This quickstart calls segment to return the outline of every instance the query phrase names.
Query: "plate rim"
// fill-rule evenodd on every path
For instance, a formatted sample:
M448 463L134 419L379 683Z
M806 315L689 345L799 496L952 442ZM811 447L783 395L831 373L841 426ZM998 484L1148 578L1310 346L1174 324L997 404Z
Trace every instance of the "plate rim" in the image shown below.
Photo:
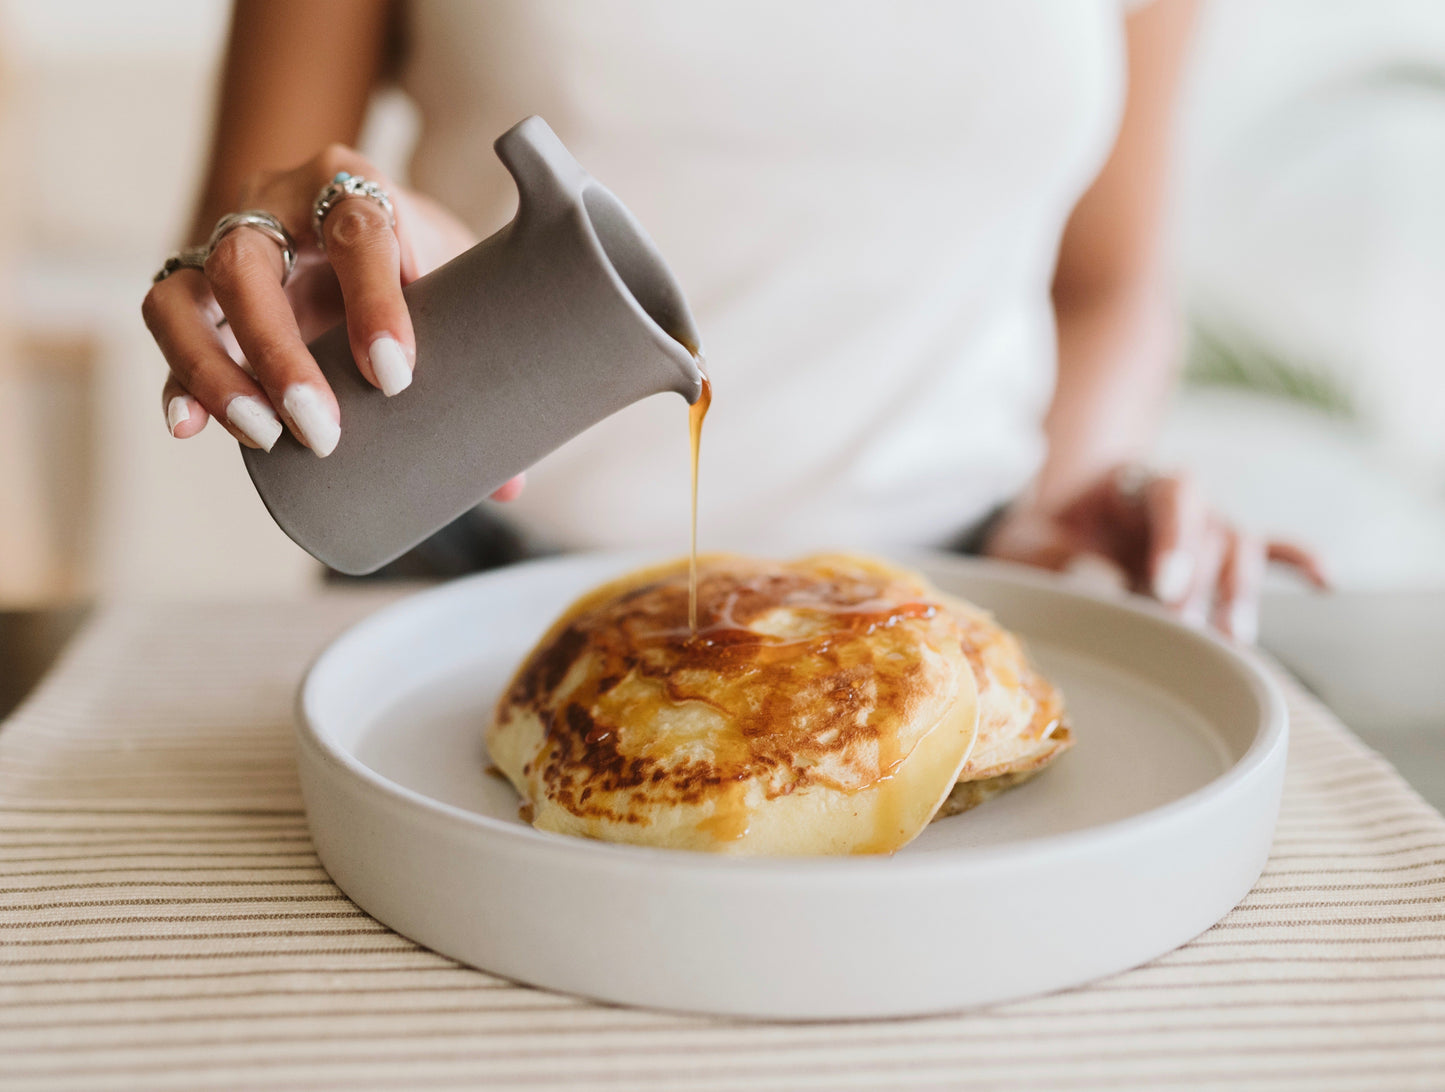
M298 741L325 762L421 818L444 822L504 840L497 845L548 855L562 864L671 869L713 875L766 876L770 881L810 885L821 880L870 880L879 872L936 873L1028 863L1043 858L1153 834L1163 824L1180 820L1267 773L1270 762L1288 743L1288 711L1279 687L1254 657L1212 632L1185 626L1152 600L1126 593L1099 593L1066 584L1060 576L1011 562L925 550L887 551L905 565L951 568L971 573L984 572L1073 600L1101 606L1168 628L1222 656L1248 683L1262 710L1262 723L1249 747L1229 768L1196 789L1145 811L1078 830L1029 837L1003 845L965 846L917 854L772 857L731 855L599 841L539 830L438 800L385 777L342 747L327 739L314 721L309 704L331 659L399 616L456 595L456 588L504 580L519 569L564 568L587 562L643 565L662 555L652 552L599 550L573 552L474 574L406 595L359 620L335 635L310 661L295 694L294 711Z

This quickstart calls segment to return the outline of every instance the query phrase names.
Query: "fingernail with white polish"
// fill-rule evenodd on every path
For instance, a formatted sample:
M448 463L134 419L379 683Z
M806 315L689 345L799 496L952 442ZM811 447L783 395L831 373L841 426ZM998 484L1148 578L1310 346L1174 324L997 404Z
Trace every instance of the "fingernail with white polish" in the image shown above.
M1193 562L1191 556L1183 550L1177 548L1169 551L1162 558L1156 570L1153 586L1155 597L1163 602L1174 603L1182 599L1187 593L1193 572Z
M378 384L386 397L394 396L408 387L412 381L413 373L402 346L394 337L382 336L373 341L369 349L369 359Z
M308 447L319 457L325 457L335 449L340 437L340 426L339 422L319 391L314 386L298 383L288 387L284 393L283 406L294 427Z
M189 420L191 415L189 409L187 397L183 395L175 395L168 401L166 409L166 420L169 431L174 436L179 425Z
M1240 602L1233 605L1229 613L1229 625L1232 636L1238 641L1244 643L1253 643L1257 637L1258 627L1258 610L1253 604Z
M265 451L270 451L282 433L282 425L274 410L270 406L253 396L236 396L227 404L226 411L227 418L235 428Z

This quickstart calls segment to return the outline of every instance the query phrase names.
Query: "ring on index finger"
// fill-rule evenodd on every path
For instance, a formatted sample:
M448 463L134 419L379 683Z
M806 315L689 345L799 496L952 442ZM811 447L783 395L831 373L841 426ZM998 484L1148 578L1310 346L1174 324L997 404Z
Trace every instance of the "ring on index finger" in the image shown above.
M161 268L152 278L152 283L157 284L183 269L203 270L209 248L202 246L184 248L174 253L167 258Z
M207 243L207 252L213 251L225 236L240 228L248 228L258 231L281 247L284 267L281 282L284 287L293 272L297 258L297 248L294 239L279 219L271 213L260 209L251 209L224 215L216 224Z
M327 216L337 204L350 197L359 197L371 200L380 206L386 214L390 227L395 228L396 219L392 201L384 188L371 180L342 171L337 173L318 193L312 204L312 219L318 242L321 248L325 251L324 223Z
M1159 476L1147 467L1137 462L1131 462L1120 467L1116 473L1116 487L1120 496L1131 502L1142 501L1145 491Z

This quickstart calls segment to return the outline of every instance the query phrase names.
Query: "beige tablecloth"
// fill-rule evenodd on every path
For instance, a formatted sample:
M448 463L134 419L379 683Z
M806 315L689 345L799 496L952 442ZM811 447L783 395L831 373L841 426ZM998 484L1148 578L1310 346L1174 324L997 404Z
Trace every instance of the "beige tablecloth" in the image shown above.
M293 1088L346 1089L447 1087L661 1089L816 1088L1278 1089L1445 1089L1445 821L1314 701L1285 681L1294 724L1290 767L1275 853L1257 889L1228 918L1189 945L1140 969L1074 991L959 1015L878 1023L766 1025L620 1010L512 985L419 948L360 913L327 879L311 849L296 782L290 716L293 688L312 654L344 624L381 604L378 595L345 593L300 606L116 610L97 619L42 688L0 731L0 1088Z

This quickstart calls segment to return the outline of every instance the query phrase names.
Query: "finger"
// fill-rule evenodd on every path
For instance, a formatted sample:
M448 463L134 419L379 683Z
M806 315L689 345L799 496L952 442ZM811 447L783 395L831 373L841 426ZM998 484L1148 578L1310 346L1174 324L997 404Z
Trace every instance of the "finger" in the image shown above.
M1184 621L1192 625L1202 626L1207 623L1215 597L1220 571L1224 562L1227 544L1223 527L1213 521L1208 521L1199 539L1198 549L1194 556L1194 572L1189 592L1181 604L1177 607Z
M162 394L162 404L168 429L174 438L187 439L203 430L210 416L204 407L185 390L172 371L163 385Z
M218 341L213 324L209 289L198 271L182 271L151 287L141 308L144 320L170 366L176 382L243 445L270 451L282 432L280 422L264 390L238 367Z
M1167 604L1176 605L1182 602L1190 591L1197 553L1205 522L1205 508L1197 489L1189 478L1181 475L1154 479L1144 490L1144 500L1148 523L1148 567L1149 587L1156 598Z
M280 247L258 231L240 227L224 236L212 250L204 269L213 292L249 365L274 405L279 405L294 435L321 458L331 453L340 438L340 413L335 397L300 335L293 310L280 284L283 271Z
M1267 559L1272 562L1283 563L1299 571L1319 590L1331 590L1333 582L1323 561L1316 553L1298 545L1278 540L1271 540L1267 545Z
M491 494L491 499L496 501L505 502L512 501L522 494L525 484L525 474L519 474L505 483Z
M1251 643L1258 637L1259 599L1263 581L1266 553L1264 543L1253 535L1232 531L1228 536L1226 556L1220 574L1214 620L1216 627L1241 642Z
M388 396L397 395L411 383L415 357L415 344L411 321L401 289L401 247L384 208L368 198L352 196L339 202L323 221L326 250L341 287L352 354L364 376Z

